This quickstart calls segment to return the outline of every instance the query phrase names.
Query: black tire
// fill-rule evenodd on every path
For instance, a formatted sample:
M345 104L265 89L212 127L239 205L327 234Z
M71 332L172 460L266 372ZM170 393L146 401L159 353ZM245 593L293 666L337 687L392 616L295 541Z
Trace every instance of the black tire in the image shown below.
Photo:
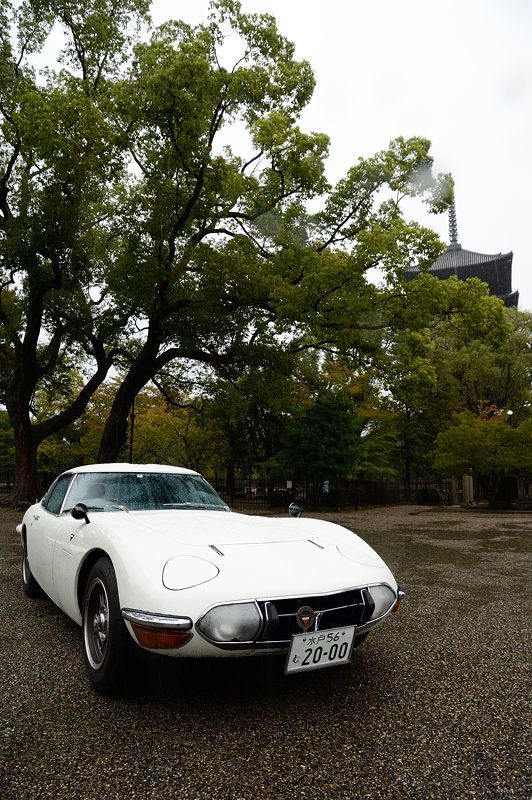
M29 563L27 547L26 535L24 535L22 540L23 552L21 565L22 585L23 590L26 595L31 598L42 597L44 593L39 584L34 577L31 571Z
M106 557L102 557L96 562L91 570L85 587L82 610L83 650L87 677L92 687L100 693L108 694L116 691L122 684L126 666L130 636L122 619L115 573L110 560Z

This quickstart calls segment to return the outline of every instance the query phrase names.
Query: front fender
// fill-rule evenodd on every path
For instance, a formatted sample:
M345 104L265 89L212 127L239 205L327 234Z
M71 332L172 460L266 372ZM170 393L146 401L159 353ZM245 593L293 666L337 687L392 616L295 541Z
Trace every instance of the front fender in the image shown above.
M77 622L81 624L81 617L84 589L93 565L100 557L108 557L113 567L117 582L120 606L148 611L169 612L171 607L165 607L165 595L172 595L163 585L162 576L165 560L159 552L151 552L135 547L135 543L121 533L109 532L92 522L84 526L71 543L74 551L74 559L77 563L75 582L76 601L75 618Z

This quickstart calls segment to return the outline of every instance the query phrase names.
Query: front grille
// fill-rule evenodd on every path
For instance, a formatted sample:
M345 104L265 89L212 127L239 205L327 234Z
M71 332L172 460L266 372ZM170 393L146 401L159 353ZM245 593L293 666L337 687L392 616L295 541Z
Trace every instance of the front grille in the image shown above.
M303 632L296 622L297 611L304 606L309 606L316 614L310 630L315 631L354 625L359 626L369 622L374 609L374 603L367 588L359 588L328 595L262 600L258 602L264 620L264 624L256 643L270 643L274 645L288 645L293 635Z

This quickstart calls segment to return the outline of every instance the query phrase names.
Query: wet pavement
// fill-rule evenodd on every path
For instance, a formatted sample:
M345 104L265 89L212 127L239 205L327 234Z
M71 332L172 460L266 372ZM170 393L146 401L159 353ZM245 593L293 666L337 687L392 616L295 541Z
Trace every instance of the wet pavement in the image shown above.
M184 800L248 800L264 798L343 798L351 800L434 798L530 798L532 794L531 687L530 683L532 515L478 516L456 513L421 514L405 510L336 516L359 532L385 559L409 594L401 609L367 639L349 666L284 677L280 665L265 659L184 664L167 658L144 666L123 698L108 699L91 692L84 678L79 629L47 600L30 600L21 592L19 576L20 546L12 528L21 515L0 509L0 799L178 798Z

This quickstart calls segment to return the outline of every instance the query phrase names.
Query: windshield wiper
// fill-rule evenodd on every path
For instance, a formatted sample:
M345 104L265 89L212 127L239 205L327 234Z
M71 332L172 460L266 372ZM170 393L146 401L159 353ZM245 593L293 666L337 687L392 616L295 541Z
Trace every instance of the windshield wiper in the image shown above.
M193 508L200 509L217 508L221 509L226 507L219 504L197 503L186 501L182 502L168 503L164 503L163 506L165 508Z
M108 511L112 509L129 512L129 509L124 505L109 505L104 506L86 505L87 511ZM66 509L62 512L66 514L71 512L71 509Z

